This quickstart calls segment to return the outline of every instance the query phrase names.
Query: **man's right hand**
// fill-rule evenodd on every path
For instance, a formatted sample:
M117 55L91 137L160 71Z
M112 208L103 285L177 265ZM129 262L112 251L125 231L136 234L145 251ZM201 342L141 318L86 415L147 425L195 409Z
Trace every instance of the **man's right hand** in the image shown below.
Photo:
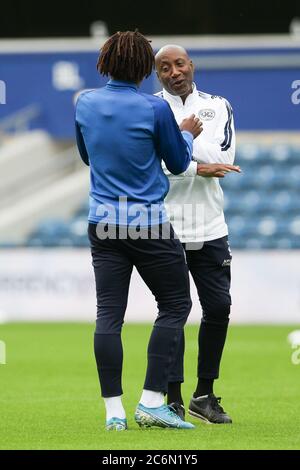
M241 170L239 166L232 165L226 164L199 164L198 162L197 169L197 175L204 177L217 177L222 178L228 173L233 171L234 172L241 173Z
M190 117L183 119L179 127L181 131L185 131L184 130L189 132L193 134L194 139L199 136L203 129L203 124L200 120L199 118L195 117L195 114L192 114Z

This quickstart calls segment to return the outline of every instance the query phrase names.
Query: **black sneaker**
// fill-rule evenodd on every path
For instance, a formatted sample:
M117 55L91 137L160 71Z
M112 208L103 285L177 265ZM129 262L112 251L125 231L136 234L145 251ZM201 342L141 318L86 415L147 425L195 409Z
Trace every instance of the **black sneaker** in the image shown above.
M222 424L227 424L232 423L232 419L226 413L220 405L221 397L216 397L213 393L205 396L197 398L192 397L190 403L188 412L192 416L199 418L207 423Z
M181 419L181 420L185 421L185 409L183 405L177 402L174 402L170 404L167 406L173 410Z

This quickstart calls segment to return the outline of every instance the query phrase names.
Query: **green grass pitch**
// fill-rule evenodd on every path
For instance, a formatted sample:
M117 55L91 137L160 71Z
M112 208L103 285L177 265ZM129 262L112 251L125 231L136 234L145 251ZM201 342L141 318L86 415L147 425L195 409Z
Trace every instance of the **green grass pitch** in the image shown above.
M100 395L93 354L93 324L57 324L9 324L0 326L0 339L6 343L7 353L7 365L0 365L0 401L1 407L0 430L0 449L130 449L158 450L179 449L300 449L299 421L300 411L300 367L291 363L292 350L287 341L287 334L297 326L231 326L229 332L223 359L220 378L215 384L215 394L222 396L222 404L233 419L233 425L207 425L193 418L189 418L196 426L195 430L188 431L153 428L146 430L139 429L133 418L135 407L140 397L145 371L147 342L151 329L149 325L125 325L123 333L124 355L123 396L130 429L123 433L104 431L104 407ZM185 383L183 389L184 397L187 405L196 382L197 326L187 326L186 331Z

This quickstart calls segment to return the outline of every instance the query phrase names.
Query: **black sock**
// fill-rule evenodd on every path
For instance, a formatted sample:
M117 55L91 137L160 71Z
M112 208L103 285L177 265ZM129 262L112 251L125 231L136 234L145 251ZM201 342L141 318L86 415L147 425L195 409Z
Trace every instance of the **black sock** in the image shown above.
M196 398L200 396L207 395L213 393L213 387L214 379L209 379L199 378L198 381L197 387L194 393L194 398Z
M175 402L179 403L183 405L184 404L183 399L181 393L181 382L170 382L169 384L168 382L167 402L169 404Z

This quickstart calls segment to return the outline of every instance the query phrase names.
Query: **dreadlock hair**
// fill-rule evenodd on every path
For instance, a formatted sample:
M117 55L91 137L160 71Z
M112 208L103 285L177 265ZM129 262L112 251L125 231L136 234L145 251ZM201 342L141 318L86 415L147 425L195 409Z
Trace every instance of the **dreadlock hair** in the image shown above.
M146 77L150 76L154 67L154 54L149 41L136 29L135 31L117 32L108 39L100 50L100 53L97 64L97 69L101 75L109 75L115 79L129 81L137 83L141 81Z

